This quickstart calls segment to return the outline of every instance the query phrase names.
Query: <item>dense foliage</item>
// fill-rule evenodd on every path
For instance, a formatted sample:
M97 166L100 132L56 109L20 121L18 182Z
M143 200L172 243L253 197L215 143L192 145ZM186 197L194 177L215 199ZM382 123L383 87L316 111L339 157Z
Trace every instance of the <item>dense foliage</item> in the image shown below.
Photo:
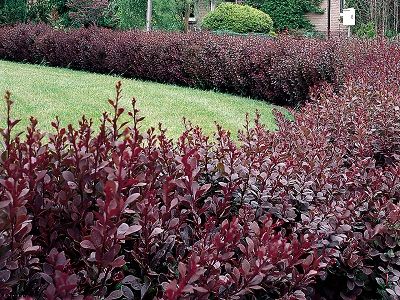
M270 33L273 29L273 21L267 14L250 6L231 3L222 3L213 11L207 14L202 22L202 26L204 29L217 31L229 31L237 33Z
M111 19L112 17L109 10L110 2L109 0L68 0L67 5L69 9L68 15L72 26L77 27L100 26L107 27L107 23L112 23L106 19Z
M379 35L391 38L398 36L400 29L400 25L399 21L400 17L400 9L399 11L400 2L397 0L346 0L346 7L354 7L356 11L356 24L353 29L358 36L370 38Z
M34 23L44 22L56 27L86 27L92 25L107 27L116 27L117 23L117 19L114 15L115 5L114 1L108 0L37 0L33 1L21 0L0 0L0 24L9 24L29 22Z
M146 18L147 0L36 0L32 1L22 0L0 0L0 24L8 24L32 22L36 23L43 22L56 27L79 27L94 24L101 26L121 29L125 30L134 28L142 30L145 26ZM312 26L305 16L306 12L322 12L319 8L320 0L290 0L282 1L248 0L243 2L263 11L271 16L278 30L289 29L310 29ZM196 6L197 0L153 0L153 11L152 25L154 29L174 31L180 31L187 28L188 16L192 13L197 14ZM246 17L247 21L240 25L230 22L228 28L234 26L233 31L250 32L255 30L264 32L271 27L271 21L261 14L247 7L237 7L242 11L239 16L233 16L231 11L228 16L242 19ZM208 28L217 28L217 22L208 23ZM215 0L216 5L224 1ZM225 19L225 28L228 23Z
M0 24L31 23L46 23L58 28L83 27L93 25L109 28L126 30L131 29L144 29L146 21L147 0L36 0L32 1L22 0L0 0ZM162 0L152 0L152 28L156 30L180 31L184 30L185 16L186 9L192 10L193 0L174 0L170 1Z
M12 98L6 93L7 112L6 127L1 129L3 149L0 158L0 290L4 297L16 298L20 296L53 299L138 299L250 299L252 295L258 299L396 299L400 296L400 134L400 88L397 81L400 75L400 47L395 44L344 41L337 45L335 53L343 64L344 77L339 92L326 83L312 89L312 99L299 111L293 111L294 122L277 113L278 132L267 132L256 115L254 124L247 118L238 143L218 125L214 139L204 136L200 129L185 122L185 130L177 142L170 141L164 128L144 130L140 125L142 119L134 99L130 123L120 123L125 110L120 107L121 86L117 83L117 96L109 101L113 112L103 114L100 129L94 130L91 120L82 117L78 127L62 127L58 119L51 123L55 130L47 136L40 130L33 116L25 133L14 138L13 127L19 122L11 117ZM298 41L309 55L312 49L306 41Z
M152 19L152 28L157 30L180 31L183 29L183 7L182 3L187 0L174 0L170 1L160 0L153 0ZM117 21L117 27L126 30L134 28L139 29L145 28L146 18L147 0L115 0L111 2L116 4L115 18Z
M306 16L306 13L323 13L320 7L322 0L251 0L247 0L244 2L256 7L270 15L274 23L276 29L280 31L284 30L299 29L305 29L309 30L313 28L313 26Z
M116 11L116 15L118 20L118 28L125 30L133 28L144 28L145 26L146 6L147 8L146 0L117 0L116 3L117 7Z
M117 32L110 30L94 28L64 31L56 30L44 25L19 25L12 27L0 27L0 59L38 63L45 63L49 65L105 73L114 73L128 77L169 83L206 89L212 89L266 100L281 104L295 104L306 99L310 87L323 81L336 81L336 76L333 67L335 58L333 54L334 46L331 41L301 40L283 37L277 41L256 36L246 37L218 36L206 33L198 34L188 34L155 32L151 33L139 32Z
M184 27L185 3L193 0L174 0L170 1L158 0L154 0L153 3L153 11L152 28L156 30L181 31L182 31Z
M359 24L356 29L355 33L357 37L362 38L367 38L371 39L376 37L377 33L376 32L376 28L373 22L369 22L364 24Z
M90 25L95 25L110 28L116 28L125 30L134 28L141 29L145 27L145 23L147 3L147 0L37 0L33 1L21 0L0 0L0 24L29 23L29 22L38 23L43 22L51 25L55 27L84 27ZM171 1L159 0L153 0L153 29L172 30L179 31L183 29L183 2L191 0L175 0Z
M25 21L27 16L27 4L26 0L0 0L0 24L10 23L14 23L22 21Z

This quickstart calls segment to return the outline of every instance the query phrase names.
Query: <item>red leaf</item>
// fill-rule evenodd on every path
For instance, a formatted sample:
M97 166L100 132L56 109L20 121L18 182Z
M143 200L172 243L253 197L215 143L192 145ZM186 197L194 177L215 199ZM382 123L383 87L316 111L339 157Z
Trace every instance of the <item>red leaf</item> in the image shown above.
M186 275L186 265L184 263L180 262L178 264L178 270L181 278L184 278Z
M259 285L263 280L264 276L260 274L257 274L249 283L251 286L255 285Z
M208 291L206 288L198 286L193 286L193 290L194 290L201 293L207 293Z
M164 231L162 228L157 227L156 229L155 227L149 237L150 238L160 234Z
M87 240L84 240L80 243L81 247L82 247L86 249L90 249L95 250L96 248L91 241Z
M251 267L249 261L247 259L243 259L241 266L242 270L243 270L245 275L249 274Z
M69 171L65 171L61 173L63 174L62 175L64 179L64 180L68 182L68 181L73 182L75 181L75 177L73 173Z
M127 199L125 202L125 208L127 207L133 202L140 197L140 194L138 193L133 193L135 194L131 194Z
M111 263L112 268L113 267L116 268L123 267L126 263L124 259L122 258L124 257L120 257L116 259Z

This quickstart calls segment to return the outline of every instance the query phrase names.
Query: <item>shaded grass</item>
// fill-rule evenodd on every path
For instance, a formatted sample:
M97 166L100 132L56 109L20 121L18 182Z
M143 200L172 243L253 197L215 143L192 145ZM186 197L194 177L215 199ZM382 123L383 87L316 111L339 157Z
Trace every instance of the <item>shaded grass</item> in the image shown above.
M175 138L179 136L183 129L182 118L185 117L196 125L200 125L208 135L215 131L215 120L225 128L235 133L244 124L245 114L255 115L255 110L259 110L262 116L262 121L269 129L275 129L275 123L272 110L277 107L267 103L246 98L213 92L137 80L123 79L117 77L64 69L2 61L0 61L0 93L10 90L15 101L13 117L24 119L18 129L22 129L27 123L29 116L35 116L39 121L39 128L46 130L51 130L50 122L58 115L65 127L68 123L77 124L78 119L83 115L93 119L97 125L102 112L110 109L106 99L115 97L115 83L120 79L123 84L123 94L122 105L130 109L130 99L133 95L138 101L138 106L145 117L144 127L156 126L161 122L168 130L168 135ZM4 123L4 104L0 115Z

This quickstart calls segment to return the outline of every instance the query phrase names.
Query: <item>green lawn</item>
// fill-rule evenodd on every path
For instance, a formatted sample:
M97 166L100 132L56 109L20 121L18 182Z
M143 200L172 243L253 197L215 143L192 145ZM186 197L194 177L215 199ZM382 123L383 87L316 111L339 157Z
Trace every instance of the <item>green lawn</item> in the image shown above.
M32 115L38 118L40 127L46 130L51 129L50 122L58 115L65 126L70 123L77 124L77 119L84 114L97 122L97 125L102 112L109 109L107 99L114 96L114 88L116 81L120 79L116 77L57 68L0 61L0 93L10 90L15 101L14 110L14 117L24 119L19 129L26 125L28 118ZM245 98L219 93L135 80L121 79L123 84L123 106L128 108L130 104L130 99L133 95L138 101L138 106L146 118L144 124L146 126L154 126L161 122L168 128L168 132L171 137L178 137L183 128L181 119L185 117L194 123L201 126L208 135L214 131L214 120L235 133L243 125L246 111L252 114L258 109L262 115L262 120L270 129L274 128L274 119L272 113L274 106L266 103ZM4 104L0 114L4 121Z

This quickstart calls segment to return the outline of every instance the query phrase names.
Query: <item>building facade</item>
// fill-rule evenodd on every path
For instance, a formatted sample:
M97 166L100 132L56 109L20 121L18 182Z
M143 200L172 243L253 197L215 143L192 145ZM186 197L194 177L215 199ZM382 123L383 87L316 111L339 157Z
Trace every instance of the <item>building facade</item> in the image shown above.
M317 14L313 13L307 14L308 18L315 27L318 32L327 33L330 28L331 34L340 34L348 28L342 24L341 19L341 13L343 12L344 4L344 0L323 0L321 6L324 11L324 14Z

